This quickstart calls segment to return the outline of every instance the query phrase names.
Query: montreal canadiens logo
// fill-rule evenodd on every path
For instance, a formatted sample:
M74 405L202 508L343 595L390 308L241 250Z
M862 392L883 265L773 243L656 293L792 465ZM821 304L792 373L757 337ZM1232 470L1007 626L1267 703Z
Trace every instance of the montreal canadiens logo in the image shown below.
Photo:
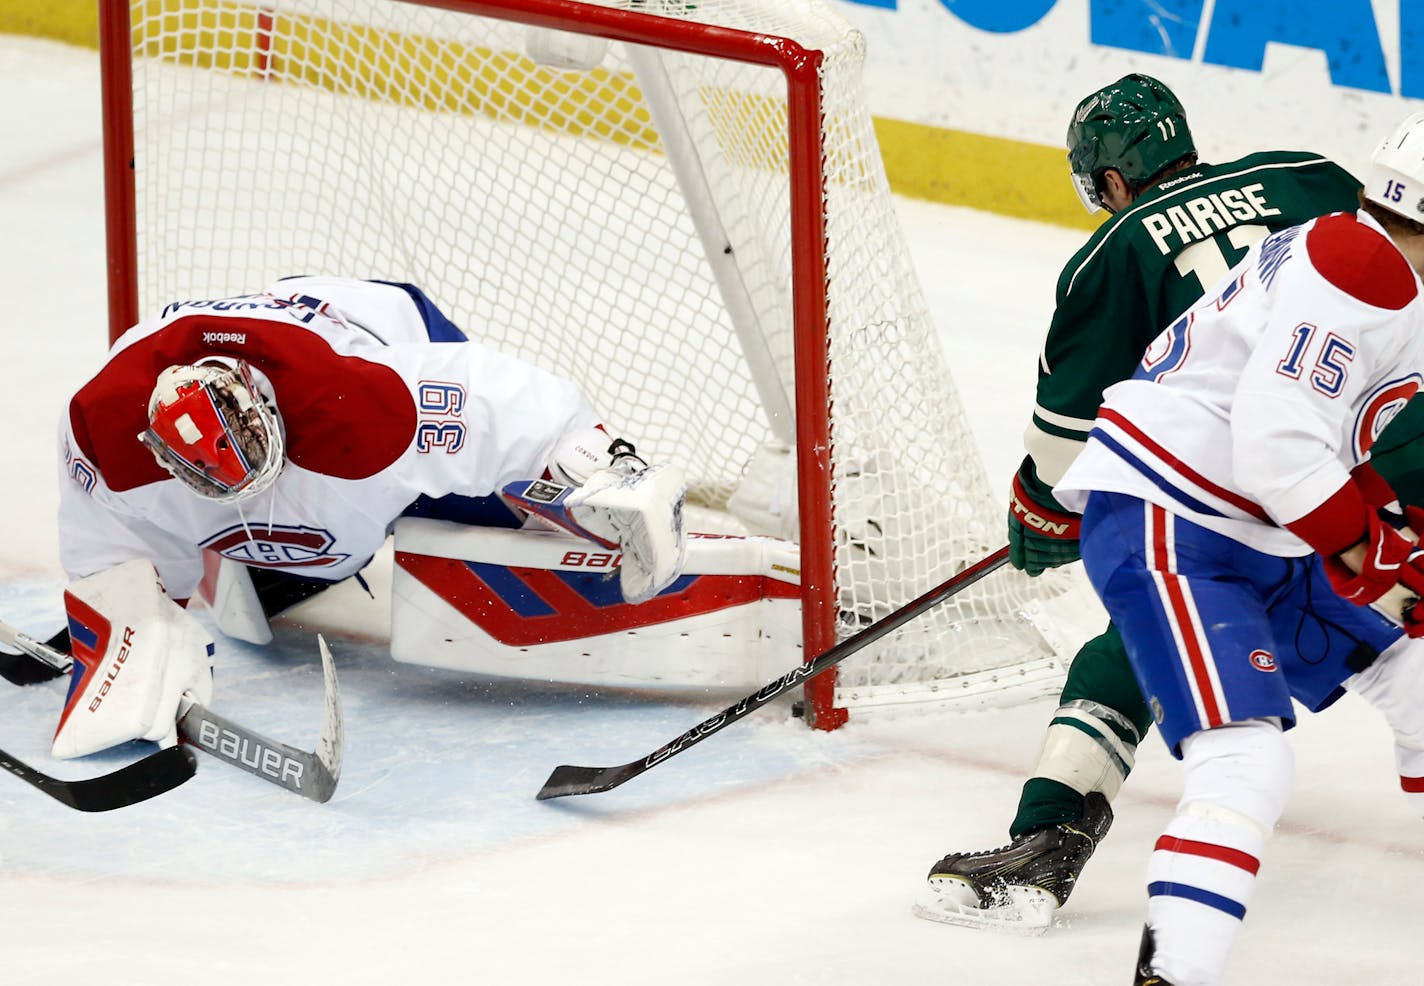
M1357 457L1361 457L1368 451L1385 428L1421 388L1424 379L1417 373L1387 383L1378 388L1365 402L1358 413L1355 428L1355 448Z
M307 527L274 525L270 528L253 524L250 532L240 525L223 531L207 539L201 546L242 564L260 567L327 567L341 564L349 558L349 554L332 551L335 539L329 531Z
M1273 672L1277 670L1276 658L1267 650L1256 649L1249 656L1250 663L1257 669L1266 672Z

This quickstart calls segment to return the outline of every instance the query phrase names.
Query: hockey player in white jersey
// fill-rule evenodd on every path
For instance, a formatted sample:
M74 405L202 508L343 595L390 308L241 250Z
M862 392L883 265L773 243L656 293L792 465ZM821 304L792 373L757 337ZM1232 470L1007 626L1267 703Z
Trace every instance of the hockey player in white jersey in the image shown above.
M646 464L628 442L609 434L574 383L468 339L420 290L410 285L326 277L281 280L263 293L219 300L175 302L121 336L101 370L72 397L60 426L63 471L59 517L61 561L72 580L70 628L92 628L96 619L124 620L122 586L145 581L107 574L140 559L150 563L169 600L187 601L204 577L204 555L224 559L227 574L254 571L286 602L357 573L384 542L397 518L417 507L456 502L464 519L516 528L526 517L497 497L506 484L543 477L578 488L565 499L565 525L622 551L619 581L625 600L639 603L673 581L686 555L681 513L684 482L676 466ZM147 676L153 689L188 687L205 674L190 668ZM145 652L126 657L205 665L207 652L192 645L180 656ZM163 723L135 720L131 737L110 723L100 733L115 742L151 734ZM93 700L86 688L72 687L63 729L84 729L71 709ZM75 607L100 596L110 611L75 619ZM70 756L96 748L83 737L63 744ZM175 605L164 619L177 626L194 620ZM170 710L172 696L136 704Z
M1184 790L1175 816L1155 846L1148 870L1149 905L1136 978L1138 986L1209 986L1221 982L1229 950L1248 907L1267 837L1282 812L1292 783L1293 762L1282 730L1294 723L1293 699L1312 711L1331 704L1344 680L1385 712L1394 730L1401 777L1424 774L1424 709L1419 645L1401 636L1424 637L1424 556L1415 533L1424 515L1399 513L1396 498L1368 462L1372 443L1424 381L1424 224L1424 114L1407 119L1373 156L1360 212L1335 214L1272 234L1149 347L1133 378L1109 388L1088 444L1053 491L1066 506L1082 512L1082 556L1089 577L1124 638L1133 668L1169 749L1185 763ZM1370 608L1388 601L1393 620Z

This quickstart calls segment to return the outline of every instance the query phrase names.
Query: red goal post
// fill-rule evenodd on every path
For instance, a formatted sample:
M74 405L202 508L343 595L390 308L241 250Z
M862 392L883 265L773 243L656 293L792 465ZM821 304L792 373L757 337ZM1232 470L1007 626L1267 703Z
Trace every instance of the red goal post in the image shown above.
M657 458L681 460L695 479L696 503L725 513L753 470L776 479L779 450L795 474L761 486L788 500L781 523L801 544L802 656L808 659L992 551L1003 539L1002 507L991 494L902 241L861 86L862 38L819 0L172 0L101 4L111 338L167 300L247 293L291 273L328 273L417 282L472 334L578 380L612 424ZM1055 653L1024 614L1033 600L1022 579L1005 571L982 590L899 632L875 653L807 684L808 720L824 729L844 722L845 708L977 693L1001 679L1052 682Z

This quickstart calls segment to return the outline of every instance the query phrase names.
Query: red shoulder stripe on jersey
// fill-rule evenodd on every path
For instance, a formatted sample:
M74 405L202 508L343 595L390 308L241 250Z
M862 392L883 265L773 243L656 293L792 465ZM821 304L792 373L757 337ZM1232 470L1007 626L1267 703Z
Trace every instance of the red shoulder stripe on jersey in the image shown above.
M78 445L114 491L124 491L169 478L136 439L147 426L147 403L158 373L169 365L193 363L214 356L240 357L264 373L271 382L285 430L288 459L304 469L342 479L363 479L389 466L410 447L418 418L408 386L392 368L357 357L339 354L319 335L287 322L269 319L195 314L178 319L118 352L70 401L70 420Z
M1393 310L1402 309L1414 299L1417 293L1416 279L1412 268L1388 238L1357 220L1353 214L1339 213L1320 218L1308 232L1306 242L1310 260L1322 277L1346 294L1375 307Z

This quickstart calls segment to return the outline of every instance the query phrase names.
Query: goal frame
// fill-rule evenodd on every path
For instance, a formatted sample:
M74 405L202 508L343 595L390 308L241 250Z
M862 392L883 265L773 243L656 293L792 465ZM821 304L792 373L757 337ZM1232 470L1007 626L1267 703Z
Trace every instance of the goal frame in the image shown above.
M610 40L716 57L774 68L785 77L787 97L795 386L794 400L799 512L803 658L808 663L836 644L837 596L830 482L832 472L830 423L828 274L821 73L823 54L784 37L675 20L639 11L584 5L565 0L391 0L559 31L577 22L579 31ZM111 342L139 320L139 306L131 18L128 0L100 4L101 67L109 329ZM830 668L805 684L805 719L815 729L834 730L847 719L846 709L835 706L835 668Z

